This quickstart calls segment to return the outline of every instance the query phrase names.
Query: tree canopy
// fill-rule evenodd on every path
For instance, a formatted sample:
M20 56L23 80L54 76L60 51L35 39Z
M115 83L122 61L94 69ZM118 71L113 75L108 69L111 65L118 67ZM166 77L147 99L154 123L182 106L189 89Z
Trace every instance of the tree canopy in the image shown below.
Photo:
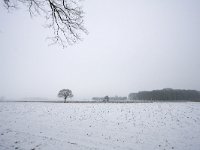
M66 102L66 99L69 98L73 97L72 91L68 89L63 89L59 91L58 96L59 97L63 97L64 98L64 102Z
M176 89L166 88L161 90L145 91L141 91L137 93L130 93L129 95L129 99L134 100L159 100L163 101L167 100L172 101L186 100L193 101L200 101L200 92L195 90L186 90Z

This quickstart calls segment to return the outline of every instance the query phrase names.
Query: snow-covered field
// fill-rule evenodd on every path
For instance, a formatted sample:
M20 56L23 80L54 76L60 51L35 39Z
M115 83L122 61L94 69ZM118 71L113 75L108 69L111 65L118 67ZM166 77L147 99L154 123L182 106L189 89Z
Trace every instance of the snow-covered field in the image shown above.
M122 150L126 149L141 150L167 150L171 149L182 150L200 150L200 103L130 103L126 104L104 103L85 104L73 103L40 103L0 102L0 149L3 150L15 149L36 150L38 149L53 150L95 149L105 149L109 150L116 149Z

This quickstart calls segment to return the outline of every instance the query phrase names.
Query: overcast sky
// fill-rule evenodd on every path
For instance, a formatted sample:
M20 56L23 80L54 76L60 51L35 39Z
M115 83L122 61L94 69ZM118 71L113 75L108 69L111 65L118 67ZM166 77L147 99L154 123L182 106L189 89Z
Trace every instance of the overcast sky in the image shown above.
M65 88L71 89L74 94L76 99L90 98L94 96L103 96L107 95L112 96L126 96L131 92L137 92L143 90L151 90L172 87L170 88L193 89L200 90L200 0L169 0L165 1L161 0L95 0L86 0L82 2L85 13L85 25L89 32L89 35L85 36L83 41L73 46L63 49L58 46L48 46L49 42L45 39L50 33L49 29L44 28L45 21L39 17L35 17L31 19L27 11L22 9L8 13L6 9L1 6L0 11L0 95L8 98L43 97L56 98L59 90Z

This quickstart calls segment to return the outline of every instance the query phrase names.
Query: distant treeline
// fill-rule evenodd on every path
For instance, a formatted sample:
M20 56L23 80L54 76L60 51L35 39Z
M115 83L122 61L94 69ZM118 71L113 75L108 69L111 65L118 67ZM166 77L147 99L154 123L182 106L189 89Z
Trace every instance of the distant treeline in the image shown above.
M108 97L110 101L111 100L127 100L127 97L124 97L116 96L114 97ZM105 97L93 97L92 100L98 101L102 101L105 100Z
M169 101L167 100L172 101L170 100L177 101L183 100L194 101L200 101L200 92L195 90L187 90L175 89L168 88L160 90L146 91L141 91L137 93L130 93L128 97L130 101L131 100L150 100Z

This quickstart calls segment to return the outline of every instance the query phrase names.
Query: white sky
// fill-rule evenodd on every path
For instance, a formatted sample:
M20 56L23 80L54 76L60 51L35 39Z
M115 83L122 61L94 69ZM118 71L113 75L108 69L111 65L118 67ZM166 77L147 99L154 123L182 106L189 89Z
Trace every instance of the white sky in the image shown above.
M83 41L73 46L63 49L58 46L48 46L49 42L45 39L50 33L49 29L44 28L45 21L39 17L30 18L28 12L22 9L8 13L1 3L0 16L0 95L9 98L36 97L43 97L56 98L59 90L65 88L71 89L75 96L75 99L90 98L94 96L103 96L107 95L112 96L126 96L131 92L137 92L141 90L149 90L172 87L170 88L193 89L200 90L200 0L169 0L165 1L159 0L137 0L86 0L82 2L85 13L85 25L89 32L89 35L85 36Z

